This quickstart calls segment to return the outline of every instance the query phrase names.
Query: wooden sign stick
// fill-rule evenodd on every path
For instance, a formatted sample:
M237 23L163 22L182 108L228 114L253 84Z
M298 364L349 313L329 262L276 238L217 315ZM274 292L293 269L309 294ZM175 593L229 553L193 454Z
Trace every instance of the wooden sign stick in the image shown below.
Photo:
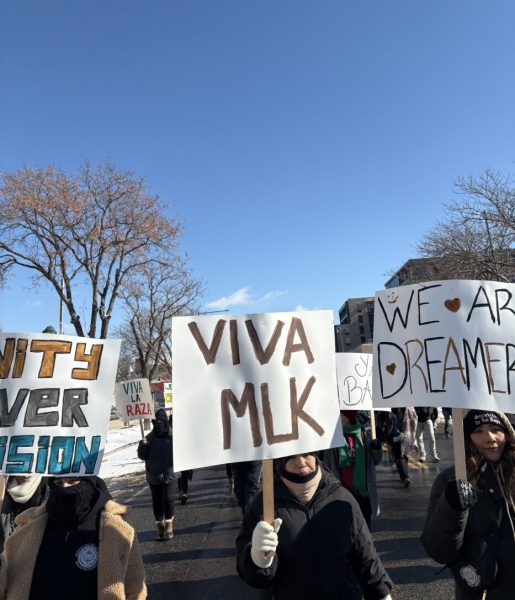
M463 418L466 411L463 409L453 408L452 411L453 439L453 445L455 469L455 478L458 479L467 480L465 449L464 441Z
M262 462L263 495L263 520L271 525L272 525L275 517L274 512L274 492L273 481L274 477L273 470L273 459L264 459ZM269 556L274 553L268 552L264 556Z
M376 439L376 429L375 414L373 409L371 409L370 412L370 423L371 435L371 439L374 440Z
M272 524L275 518L274 511L274 491L273 482L274 478L273 469L273 459L263 459L262 464L263 490L263 518L265 522Z
M139 420L140 428L142 439L143 440L145 440L145 437L143 424L143 420L140 416Z

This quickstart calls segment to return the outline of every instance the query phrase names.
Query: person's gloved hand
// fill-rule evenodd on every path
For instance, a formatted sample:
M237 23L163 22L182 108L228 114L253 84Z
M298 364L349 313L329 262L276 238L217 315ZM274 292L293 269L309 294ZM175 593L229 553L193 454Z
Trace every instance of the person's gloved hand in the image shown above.
M258 522L254 529L252 536L251 553L251 558L255 565L261 568L268 568L272 564L274 556L278 543L278 538L277 533L282 523L282 519L276 518L272 525L263 521Z
M376 439L374 439L370 441L370 448L374 450L378 450L382 449L382 445L381 442Z
M460 480L452 480L448 482L445 492L446 499L453 508L457 510L466 510L475 504L478 499L473 487L468 481Z

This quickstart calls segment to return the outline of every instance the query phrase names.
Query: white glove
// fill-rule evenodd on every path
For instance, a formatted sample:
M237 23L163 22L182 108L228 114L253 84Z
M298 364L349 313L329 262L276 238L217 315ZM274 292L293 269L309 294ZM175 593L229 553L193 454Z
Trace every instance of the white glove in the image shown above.
M277 533L282 523L282 519L278 518L271 525L263 521L258 522L254 529L252 536L251 553L251 557L255 565L261 568L267 568L271 566L278 543L278 538Z

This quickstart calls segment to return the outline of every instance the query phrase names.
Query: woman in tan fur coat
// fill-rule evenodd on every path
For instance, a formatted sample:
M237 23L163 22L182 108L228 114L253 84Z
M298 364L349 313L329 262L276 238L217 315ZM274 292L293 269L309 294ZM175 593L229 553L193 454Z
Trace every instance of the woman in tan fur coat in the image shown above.
M72 598L76 600L144 600L147 596L143 566L135 530L126 520L127 508L111 500L104 481L97 477L57 478L50 481L50 493L46 505L25 511L17 519L17 529L6 542L0 572L0 600L54 600L58 598Z

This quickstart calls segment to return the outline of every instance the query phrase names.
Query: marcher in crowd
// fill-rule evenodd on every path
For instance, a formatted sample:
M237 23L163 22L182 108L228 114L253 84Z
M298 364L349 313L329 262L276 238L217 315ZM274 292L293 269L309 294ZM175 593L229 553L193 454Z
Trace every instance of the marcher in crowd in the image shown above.
M442 407L442 411L444 418L444 433L446 438L449 438L449 427L450 421L452 418L452 408L450 407Z
M403 444L404 436L400 429L396 414L393 412L383 413L385 417L381 419L381 431L380 439L385 441L390 447L401 482L407 487L410 485L410 479L408 473L408 458L404 451L404 446Z
M0 599L5 600L51 600L62 599L85 600L142 600L147 597L143 566L135 530L126 520L127 508L112 501L104 481L96 476L73 478L52 478L49 483L49 497L44 505L24 511L17 518L17 528L6 541L0 571Z
M272 525L263 521L262 492L257 495L245 515L237 541L237 568L240 575L249 585L262 589L272 587L274 600L303 600L344 598L348 600L389 600L393 585L376 552L371 535L357 502L349 491L342 487L341 483L322 467L314 452L288 457L274 461L276 474L274 484L275 513L277 517Z
M180 476L178 479L179 497L181 505L186 504L188 497L188 482L192 480L193 474L193 470L186 470L181 472Z
M260 487L261 467L261 461L248 461L232 463L231 467L234 484L234 492L243 516L255 496L259 491Z
M456 580L456 600L470 599L483 600L485 591L487 600L507 600L515 596L515 531L514 527L515 511L515 434L505 414L471 409L463 420L465 447L467 480L456 479L453 466L438 475L432 487L426 521L421 537L423 545L431 558L450 567Z
M398 421L399 427L403 436L402 444L403 448L403 452L408 458L412 456L415 446L416 434L418 422L418 418L414 407L405 407L402 409L392 409L397 416L396 411L402 411L402 416L398 417Z
M369 421L365 421L363 415L354 410L341 410L340 414L346 443L343 447L320 452L319 457L324 463L326 467L354 496L359 505L367 523L370 529L372 517L379 516L379 505L377 489L375 467L382 459L382 450L380 442L371 439L370 429L367 425Z
M165 410L160 409L156 411L152 430L145 439L140 441L138 448L138 457L145 461L146 478L151 491L153 511L155 519L156 531L155 539L159 541L167 540L173 538L173 523L175 507L174 502L176 490L176 479L173 469L173 449L171 428Z
M437 407L415 407L418 419L416 438L416 444L418 448L419 456L419 460L424 463L426 459L426 451L424 438L424 434L427 434L429 441L431 457L432 462L437 463L440 461L437 452L435 435L434 431L433 420L437 418Z
M0 554L3 550L5 541L14 531L16 527L16 517L29 508L40 506L46 499L48 487L48 479L39 475L33 475L31 476L10 476L4 480L4 490L0 513L1 522L0 535Z

